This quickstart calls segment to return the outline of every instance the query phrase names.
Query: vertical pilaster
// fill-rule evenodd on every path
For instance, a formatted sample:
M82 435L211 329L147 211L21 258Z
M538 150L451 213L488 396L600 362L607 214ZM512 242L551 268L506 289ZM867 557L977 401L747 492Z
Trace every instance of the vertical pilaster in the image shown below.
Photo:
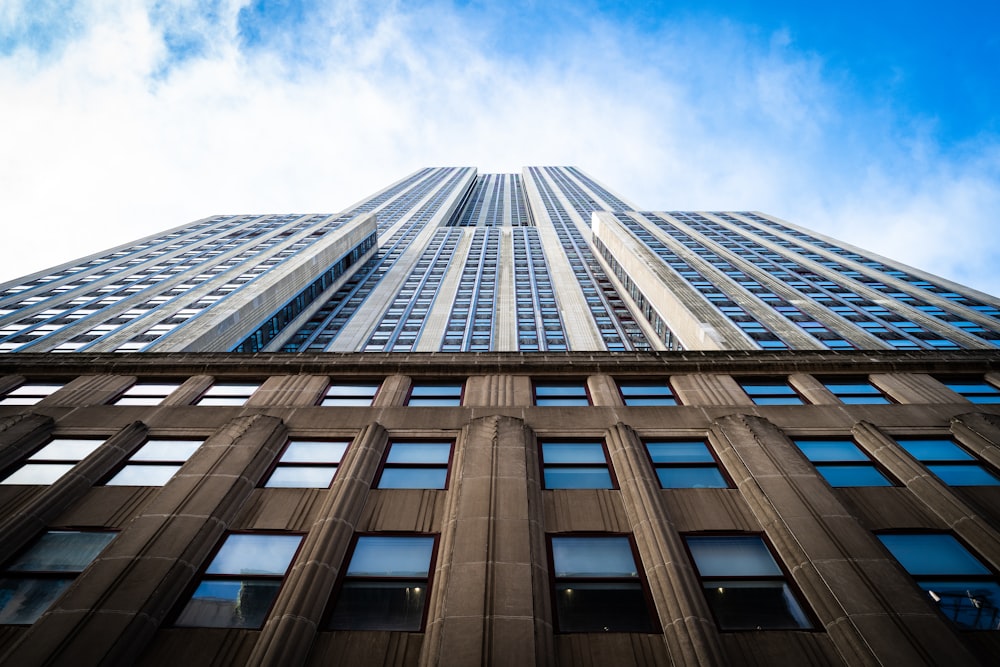
M245 404L249 407L258 407L279 406L288 407L311 406L316 405L329 382L329 378L325 376L309 375L286 375L269 377Z
M703 406L734 405L739 406L752 406L753 402L746 394L735 380L729 375L699 374L695 375L677 375L671 376L671 384L682 404L686 405Z
M57 405L64 405L85 406L105 404L116 398L135 382L137 378L133 376L111 375L93 375L78 377L70 382L58 392L49 397L46 406Z
M378 407L397 406L403 405L408 395L411 384L411 380L408 376L398 375L393 375L384 379L379 391L374 400L373 405Z
M587 378L587 384L591 399L594 405L601 406L622 406L623 402L619 393L618 388L613 378L607 375L592 375Z
M983 413L968 413L954 416L951 421L951 431L960 442L985 461L1000 469L1000 416Z

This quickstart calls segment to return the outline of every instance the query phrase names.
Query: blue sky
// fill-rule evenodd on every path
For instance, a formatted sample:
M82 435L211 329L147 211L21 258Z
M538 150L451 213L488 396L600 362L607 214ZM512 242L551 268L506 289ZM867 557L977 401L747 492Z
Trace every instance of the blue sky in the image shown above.
M574 164L645 209L759 209L990 292L1000 294L1000 234L996 233L1000 194L1000 6L997 2L673 2L326 2L1 0L0 10L0 154L0 211L6 232L0 281L218 212L334 212L422 165L474 165L485 171L514 171L527 164Z

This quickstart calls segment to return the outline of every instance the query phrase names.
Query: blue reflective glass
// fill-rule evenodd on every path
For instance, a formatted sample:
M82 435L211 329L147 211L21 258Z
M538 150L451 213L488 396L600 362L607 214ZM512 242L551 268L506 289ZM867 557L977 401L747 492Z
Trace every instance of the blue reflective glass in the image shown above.
M380 386L377 382L368 384L337 384L329 386L325 395L329 397L346 396L350 397L363 396L373 397Z
M628 384L620 383L619 386L622 394L626 396L634 395L657 396L672 396L670 388L665 385L659 384Z
M301 541L301 535L252 534L230 534L206 571L209 574L227 574L284 575Z
M179 616L175 625L185 627L211 627L256 628L261 626L280 588L281 582L272 580L209 580L201 582L192 597Z
M985 382L944 382L943 384L953 391L961 394L968 393L991 393L1000 394L1000 389L997 388Z
M637 577L638 574L628 538L623 536L612 537L551 537L554 568L556 577Z
M433 537L411 536L360 536L357 542L347 572L348 577L400 577L407 578L418 577L427 578L434 544Z
M293 441L287 447L280 460L284 463L340 463L349 443L345 442L304 441Z
M816 468L832 487L891 486L891 482L876 468L872 465L840 465L836 466L824 465L817 465Z
M711 463L715 460L704 442L696 441L678 441L676 442L651 442L646 445L653 463Z
M446 442L417 442L409 443L393 442L387 458L387 463L436 463L447 464L451 451L451 444Z
M624 401L627 406L671 406L678 405L677 401L671 397L653 397L625 396Z
M879 538L900 564L912 575L989 575L990 571L951 535L939 533L935 534L879 534Z
M337 466L280 466L274 470L264 487L273 488L327 488L332 482L337 470Z
M724 488L728 486L725 479L716 466L710 467L661 467L656 470L662 488Z
M184 462L203 444L203 440L149 440L129 459L133 461L167 461Z
M686 541L700 574L705 577L726 576L730 577L747 576L778 576L783 574L760 536L687 536Z
M923 461L958 461L975 460L973 456L953 442L947 439L906 439L897 441L905 450L917 459Z
M752 397L753 402L757 405L801 405L805 403L797 396L789 396L787 397Z
M115 537L118 533L105 531L96 532L78 531L48 531L40 537L30 549L15 559L8 568L11 571L82 572Z
M589 406L589 400L586 398L543 398L539 397L536 401L536 406Z
M967 400L973 403L978 404L1000 404L1000 394L996 395L980 396L966 396Z
M462 384L448 385L425 385L415 384L411 390L411 396L450 396L459 397L462 392Z
M926 591L944 615L961 629L974 630L998 630L1000 603L1000 584L992 581L970 580L962 581L948 580L944 581L925 580L917 582L919 586Z
M575 463L606 463L605 451L602 442L567 442L551 443L542 443L542 451L543 459L546 464Z
M766 384L748 384L740 384L745 391L749 396L768 395L795 395L795 391L788 385L784 383Z
M586 390L583 385L575 384L536 384L535 391L536 396L586 396Z
M546 467L543 472L545 489L609 489L613 488L609 471L605 468L576 468L572 467L562 468Z
M417 467L397 468L385 467L382 472L377 488L384 489L444 489L447 477L447 468L421 468Z
M982 466L973 464L951 465L943 465L927 464L928 469L945 483L951 486L1000 486L1000 479Z
M845 404L890 404L890 401L884 397L880 396L839 396L840 400Z
M854 442L847 440L794 440L795 443L810 461L816 462L831 461L868 461L869 459Z
M826 382L825 387L835 394L861 394L880 395L881 393L879 389L868 383L842 383Z
M407 400L407 405L413 407L442 407L457 406L461 405L459 396L451 397L420 397L412 396Z
M0 625L28 625L34 623L72 583L72 579L46 578L0 578Z

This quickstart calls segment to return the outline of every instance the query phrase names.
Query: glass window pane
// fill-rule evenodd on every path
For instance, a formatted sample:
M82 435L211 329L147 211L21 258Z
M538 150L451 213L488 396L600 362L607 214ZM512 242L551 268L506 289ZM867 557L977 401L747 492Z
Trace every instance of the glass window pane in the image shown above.
M995 486L1000 485L1000 479L982 466L973 464L965 465L939 465L929 464L927 468L945 483L952 486Z
M380 384L374 383L365 383L363 384L338 384L329 386L326 392L326 396L330 397L339 396L374 396Z
M159 405L164 397L160 396L147 397L145 396L123 396L113 403L117 406L152 406Z
M825 440L821 441L803 440L795 440L795 443L810 461L816 462L831 461L868 461L869 459L854 442L847 440Z
M794 389L788 385L783 383L777 383L775 384L743 384L742 387L747 394L751 396L768 395L785 395L796 396Z
M70 531L49 531L41 536L31 548L13 561L7 570L14 571L80 572L113 540L117 533L104 531L98 532Z
M349 443L343 442L302 441L293 441L287 447L280 460L286 463L340 463Z
M200 406L243 406L246 402L246 398L239 396L235 397L219 396L206 396L198 400L196 404Z
M68 461L80 461L99 447L103 442L102 440L57 438L31 456L27 460L40 461Z
M543 459L546 464L573 463L595 463L606 464L606 459L603 444L599 442L576 442L570 443L566 442L554 443L542 443L542 451Z
M32 624L42 615L72 582L71 579L0 578L0 624Z
M620 389L623 395L627 396L634 395L661 396L672 396L672 393L667 385L657 384L620 384Z
M803 401L797 396L789 396L787 397L754 397L753 402L757 405L802 405Z
M699 441L691 441L689 442L653 442L647 443L647 448L654 463L713 463L714 460L706 444Z
M728 486L725 479L716 466L710 467L665 467L657 468L657 473L662 488L724 488Z
M330 486L337 470L337 466L280 466L274 470L264 487L273 488L326 488Z
M387 463L439 463L444 464L448 462L451 451L451 443L431 443L427 442L411 443L405 443L393 442L390 447Z
M556 468L546 467L543 472L545 489L613 489L609 471L605 468Z
M415 384L411 390L411 396L448 396L457 397L461 396L462 390L462 385L425 385Z
M164 486L181 467L180 465L127 465L107 482L106 486Z
M713 581L704 583L707 600L722 630L769 630L810 628L811 623L785 583L781 581Z
M637 570L628 538L623 536L612 537L551 537L555 577L638 577Z
M224 383L222 384L215 384L205 391L204 396L239 396L248 397L256 391L259 387L258 383L247 384L239 383Z
M625 396L625 404L628 406L670 406L677 405L677 401L671 397L647 397Z
M887 398L880 396L839 396L840 400L845 404L890 404L890 402Z
M545 398L539 397L536 401L536 406L589 406L589 402L587 398Z
M985 382L946 382L943 383L952 390L958 393L996 393L1000 392L997 388Z
M331 629L356 630L418 631L421 627L426 596L426 581L417 580L388 582L359 580L346 580L341 590L330 623Z
M63 384L28 383L16 388L5 395L10 396L22 396L26 395L31 396L49 395L62 388Z
M547 385L539 384L535 386L536 396L586 396L586 388L581 384L551 384Z
M383 469L377 488L386 489L444 489L447 477L447 469L443 468L387 468Z
M410 537L394 536L390 537L374 536L360 536L357 541L347 574L353 577L379 577L426 578L428 575L434 543L433 537L414 536Z
M916 459L923 461L974 460L973 456L953 442L947 439L904 439L897 442Z
M976 404L1000 404L1000 394L996 395L972 396L965 396L969 401Z
M783 574L763 541L759 536L688 536L686 540L699 571L703 577L726 576L779 576Z
M880 390L868 383L835 383L829 382L824 385L832 392L836 394L860 394L881 395Z
M460 399L457 397L412 397L407 401L407 405L414 407L439 407L460 406Z
M320 406L329 406L352 407L350 406L363 407L370 406L372 402L371 398L332 397L323 399Z
M178 383L138 383L126 390L125 395L143 395L148 396L157 395L164 397L176 390L181 385Z
M647 605L640 582L557 582L555 592L558 624L560 632L635 632L650 633L656 631L647 611Z
M940 611L960 628L970 630L998 630L998 610L1000 610L1000 584L993 581L957 581L953 580L943 581L926 580L918 582L919 586L930 594L931 599L936 603Z
M229 574L284 575L301 541L301 536L293 535L231 534L227 537L225 542L206 571L209 574Z
M990 571L951 535L947 534L879 534L879 538L900 564L912 575L989 575Z
M817 465L816 468L832 487L892 486L891 482L876 468L872 465L859 465L839 466Z
M193 596L176 621L176 626L197 627L257 628L262 625L281 585L281 581L267 580L208 580L200 583Z
M131 457L131 461L173 461L184 462L204 443L200 440L150 440L145 444Z
M0 484L6 485L47 485L53 483L74 467L75 464L58 464L54 463L44 464L35 464L27 463L6 478Z

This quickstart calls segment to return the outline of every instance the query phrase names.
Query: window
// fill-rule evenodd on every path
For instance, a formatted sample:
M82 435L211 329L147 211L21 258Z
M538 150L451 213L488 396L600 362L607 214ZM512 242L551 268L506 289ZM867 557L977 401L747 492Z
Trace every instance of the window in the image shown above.
M795 439L794 443L815 466L817 470L832 487L893 486L892 482L884 475L866 453L864 452L851 439L812 440Z
M429 383L415 382L411 388L407 403L410 406L460 406L463 389L463 383Z
M701 579L705 595L721 630L809 629L813 625L787 583L784 574L762 538L757 535L688 535L685 540Z
M387 453L376 488L394 488L445 489L447 484L448 468L452 447L452 442L407 441L403 442L396 441L389 444Z
M587 406L591 404L584 383L560 383L536 382L534 385L535 405L542 406Z
M805 404L803 400L789 384L786 380L775 378L736 378L744 391L756 405L798 405Z
M173 440L151 439L132 455L121 470L104 484L111 486L161 486L167 483L195 451L203 444L203 440Z
M892 402L881 391L865 378L829 378L821 380L825 387L846 404L888 404Z
M923 439L899 439L898 443L912 456L922 463L937 477L950 486L1000 486L1000 479L971 454L948 438L925 438Z
M707 443L701 440L665 441L647 442L646 447L660 482L662 488L727 488L728 484L722 473L714 456Z
M968 378L938 378L943 384L956 393L960 394L972 403L983 404L1000 404L1000 389L978 377Z
M54 393L63 387L63 384L51 383L29 382L22 385L10 391L0 399L0 405L34 405L43 399Z
M671 406L679 404L668 382L664 381L659 382L629 381L619 380L618 384L625 406Z
M347 447L347 442L293 440L288 443L277 464L264 486L271 488L326 488L330 486Z
M29 548L11 561L0 575L0 624L32 624L42 615L73 581L77 575L85 569L116 536L113 532L52 530L46 532Z
M604 441L594 441L558 442L541 442L544 488L549 489L610 489L614 487L608 464Z
M194 404L202 406L242 406L259 387L259 383L219 383L213 385L207 390L202 395Z
M657 632L642 580L639 574L630 539L626 536L550 536L550 545L554 578L554 597L557 628L561 632Z
M380 386L380 382L364 382L360 383L334 383L329 385L320 403L321 406L359 406L366 407L371 405Z
M101 440L65 438L56 438L27 458L26 462L0 483L6 485L45 485L52 484L104 442Z
M431 536L361 535L356 540L328 626L336 630L371 630L422 631L428 595L430 570L435 548L435 538Z
M1000 581L978 558L971 553L952 535L945 533L878 534L880 540L893 556L916 581L945 616L962 630L1000 630Z
M180 382L145 382L141 381L134 384L112 403L119 406L141 406L158 405L180 386Z
M284 577L301 542L299 534L229 534L201 578L196 589L176 620L175 625L191 627L260 628L277 595Z

